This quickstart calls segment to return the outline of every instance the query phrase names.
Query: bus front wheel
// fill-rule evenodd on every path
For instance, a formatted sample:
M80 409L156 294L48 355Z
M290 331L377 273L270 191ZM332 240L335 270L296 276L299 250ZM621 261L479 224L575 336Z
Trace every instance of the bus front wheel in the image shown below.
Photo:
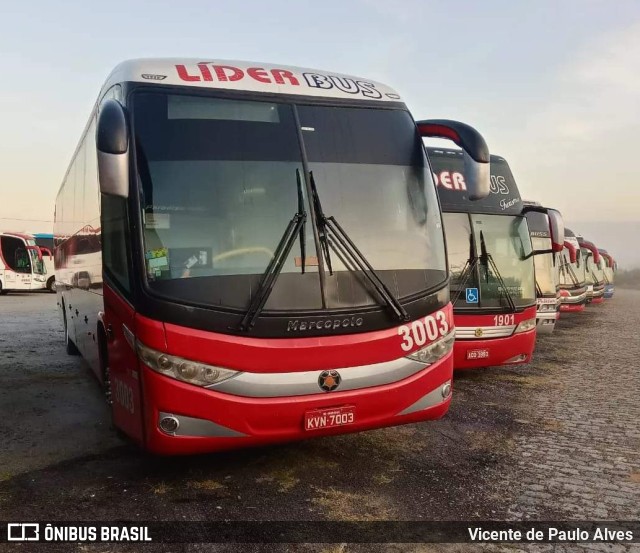
M55 276L53 276L48 279L46 284L46 288L49 292L54 293L56 292L56 289Z
M6 295L8 291L3 288L2 283L0 280L0 295Z

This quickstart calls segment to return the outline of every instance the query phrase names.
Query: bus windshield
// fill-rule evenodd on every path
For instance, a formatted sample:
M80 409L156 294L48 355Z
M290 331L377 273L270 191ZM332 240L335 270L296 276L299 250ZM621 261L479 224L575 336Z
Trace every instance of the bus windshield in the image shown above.
M584 257L580 248L576 252L576 256L577 258L575 263L571 263L569 254L567 249L564 249L562 253L559 256L559 264L558 268L559 276L559 283L562 287L569 288L578 288L584 286L586 282L586 266Z
M536 286L539 288L538 292L543 295L556 295L556 281L555 279L556 269L553 262L554 254L549 253L547 254L541 254L534 257L535 273ZM551 241L549 238L533 237L531 239L534 250L551 250Z
M595 263L593 258L593 254L589 249L582 248L583 258L587 259L585 260L586 269L586 279L588 284L601 284L604 280L604 274L602 269L600 265Z
M265 310L335 309L381 305L378 297L345 256L332 247L330 252L331 274L326 257L315 248L319 241L308 191L311 172L325 215L334 217L396 299L420 296L445 283L447 276L442 225L433 181L412 117L404 110L291 104L283 101L261 101L158 92L134 92L133 113L137 166L142 195L142 215L147 282L152 292L178 301L215 307L246 308L294 216L301 211L309 215L296 237L265 306Z
M35 240L29 239L26 242L28 246L32 246L28 250L30 258L32 270L34 274L39 274L41 275L46 273L46 271L42 257L42 254L39 255L38 249L35 249L36 244Z
M519 216L490 215L455 213L444 213L444 218L450 267L452 279L452 298L456 300L455 306L459 308L505 308L508 304L509 295L516 307L530 306L535 303L535 291L534 270L528 226L525 219ZM473 302L473 293L470 298L465 291L470 288L479 288L479 297L477 302ZM483 261L484 251L493 263ZM478 263L473 263L474 255L478 257ZM475 267L469 274L469 266Z

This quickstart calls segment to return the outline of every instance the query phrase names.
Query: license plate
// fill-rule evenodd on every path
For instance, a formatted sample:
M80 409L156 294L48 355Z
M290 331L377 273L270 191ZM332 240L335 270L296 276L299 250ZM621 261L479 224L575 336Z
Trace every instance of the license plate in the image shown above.
M474 350L467 350L466 356L467 360L480 359L485 359L489 357L489 350L487 349L476 349Z
M304 423L304 430L313 430L341 426L351 424L355 422L355 406L342 406L344 407L314 410L305 412Z

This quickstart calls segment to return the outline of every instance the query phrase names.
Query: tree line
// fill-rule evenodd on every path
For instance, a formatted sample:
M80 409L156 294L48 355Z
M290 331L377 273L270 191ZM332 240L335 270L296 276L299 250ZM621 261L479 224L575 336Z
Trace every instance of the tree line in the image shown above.
M616 272L614 281L616 286L627 288L633 288L640 289L640 268L634 268L636 269L624 270L620 270Z

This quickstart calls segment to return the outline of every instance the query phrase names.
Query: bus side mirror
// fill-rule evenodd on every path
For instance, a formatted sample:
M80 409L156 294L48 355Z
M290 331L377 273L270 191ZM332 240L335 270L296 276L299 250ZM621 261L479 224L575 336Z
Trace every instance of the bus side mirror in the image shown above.
M129 136L126 115L121 104L112 98L102 104L99 115L96 132L97 159L100 191L103 194L128 198L129 188L129 171L128 156Z
M467 124L451 120L423 120L417 122L418 132L423 137L450 139L463 150L464 174L469 199L473 201L482 199L488 196L490 192L490 155L488 147L482 135L475 129Z
M579 241L580 247L584 248L590 252L593 258L593 263L599 266L600 260L600 255L598 250L596 246L592 242L583 240L584 241Z
M560 213L554 209L548 209L547 213L549 221L549 226L552 244L552 252L561 252L564 247L565 232L563 219Z

